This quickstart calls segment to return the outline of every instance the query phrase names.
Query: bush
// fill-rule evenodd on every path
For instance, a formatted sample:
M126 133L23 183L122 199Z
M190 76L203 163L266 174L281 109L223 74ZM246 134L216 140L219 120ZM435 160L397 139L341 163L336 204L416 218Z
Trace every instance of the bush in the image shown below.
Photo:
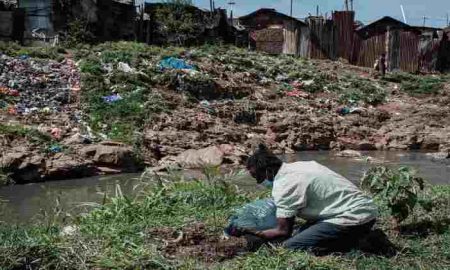
M412 212L418 201L418 197L420 193L424 188L424 180L421 178L416 176L416 173L411 169L407 167L401 167L397 169L391 169L383 166L380 166L369 169L364 175L361 181L362 188L369 191L388 206L394 219L399 223L406 219Z
M383 79L387 81L401 84L401 90L411 95L434 94L438 94L443 87L443 78L439 76L422 76L405 73L400 72L400 73L387 74Z

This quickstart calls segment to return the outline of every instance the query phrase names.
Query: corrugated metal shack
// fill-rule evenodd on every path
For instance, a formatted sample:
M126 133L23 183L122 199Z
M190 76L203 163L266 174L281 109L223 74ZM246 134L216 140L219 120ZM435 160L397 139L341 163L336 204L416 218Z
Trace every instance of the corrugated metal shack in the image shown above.
M402 22L390 17L386 16L372 23L362 27L356 30L355 43L356 43L354 53L355 64L359 66L372 67L377 59L384 53L386 56L387 66L388 70L401 70L411 72L416 72L419 66L418 59L418 48L420 31Z
M17 41L21 42L23 38L24 27L24 10L17 8L17 1L13 0L0 0L0 40L7 41Z
M60 33L67 31L69 22L76 20L81 20L85 23L86 27L95 37L98 41L121 40L130 40L134 39L136 14L136 10L133 0L86 0L74 1L66 0L62 1L50 0L18 0L10 10L6 11L0 10L2 13L0 17L0 38L7 39L6 37L26 43L32 43L36 42L51 43L57 42Z
M387 67L390 71L400 70L408 72L431 72L450 68L448 61L450 57L448 34L443 33L442 29L425 27L413 27L390 17L384 17L368 25L357 28L354 11L339 11L333 12L332 17L328 19L321 16L310 16L303 22L272 9L261 9L239 18L240 24L248 30L250 38L250 47L273 54L289 54L311 59L343 59L355 65L366 67L373 67L376 61L384 53L386 57Z
M277 54L282 53L294 55L300 55L305 52L305 48L301 46L301 40L302 32L309 32L308 25L301 21L272 9L263 8L247 15L239 18L239 24L246 28L249 33L251 47L273 54Z

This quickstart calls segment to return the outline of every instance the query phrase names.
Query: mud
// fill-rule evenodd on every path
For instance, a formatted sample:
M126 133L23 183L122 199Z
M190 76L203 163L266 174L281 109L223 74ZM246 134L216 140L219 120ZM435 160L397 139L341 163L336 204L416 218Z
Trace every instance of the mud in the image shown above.
M161 251L165 257L173 259L186 258L193 258L208 263L219 262L234 258L247 250L245 238L235 238L225 239L219 234L208 231L206 225L202 223L196 223L178 230L167 227L153 228L148 231L148 241L153 243L158 242Z

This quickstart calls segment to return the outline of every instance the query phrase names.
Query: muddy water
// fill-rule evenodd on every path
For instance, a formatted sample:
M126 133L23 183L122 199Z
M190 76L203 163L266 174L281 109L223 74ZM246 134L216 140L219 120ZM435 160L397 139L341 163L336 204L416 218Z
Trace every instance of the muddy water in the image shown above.
M62 209L71 213L86 211L93 202L101 203L106 194L112 196L117 192L116 188L119 183L123 194L132 194L139 181L139 174L129 174L116 176L86 178L81 179L11 186L0 188L0 199L4 202L0 202L0 221L11 223L30 223L37 219L42 219L45 213L51 214L57 204ZM370 152L369 155L388 164L397 165L406 165L411 166L419 170L420 174L434 184L450 184L450 165L431 161L424 153L376 152ZM357 181L365 170L371 166L362 161L346 158L334 157L330 152L302 152L297 154L282 157L285 161L290 162L301 160L315 160L329 167L353 181ZM237 179L235 183L243 189L251 190L255 188L255 181L245 176Z

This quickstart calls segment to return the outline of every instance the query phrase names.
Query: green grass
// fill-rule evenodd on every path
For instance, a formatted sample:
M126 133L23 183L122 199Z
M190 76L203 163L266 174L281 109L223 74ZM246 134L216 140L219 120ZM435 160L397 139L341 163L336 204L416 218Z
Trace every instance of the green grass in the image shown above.
M96 206L91 212L67 220L65 215L58 211L51 218L51 222L26 226L0 225L0 265L5 269L16 269L28 264L34 269L323 269L450 269L450 235L448 215L450 208L450 186L428 187L424 196L431 196L435 202L435 208L430 214L418 209L402 223L403 233L395 237L389 227L389 212L383 206L379 225L389 236L390 240L400 249L398 255L391 258L366 254L356 251L347 254L318 257L302 252L293 252L281 249L262 248L255 253L249 253L224 262L210 262L206 264L196 258L170 258L161 253L162 243L148 236L149 229L168 227L178 229L199 222L205 223L212 234L220 234L227 221L227 217L238 206L265 195L259 194L247 194L239 191L233 186L226 184L232 176L221 176L212 173L209 181L202 182L198 181L185 182L172 175L168 180L151 178L152 185L140 185L138 196L131 198L122 196L118 187L116 197L106 199L104 204ZM63 224L70 224L78 229L73 235L61 235Z
M57 47L23 47L16 43L12 42L6 42L0 41L0 51L7 55L14 56L22 56L24 55L35 58L47 59L51 59L59 61L63 60L65 51L63 48Z
M415 95L438 94L443 88L445 80L445 76L437 75L416 75L400 72L396 73L387 74L383 79L390 82L400 83L400 89L406 93L413 96Z
M52 140L52 138L47 134L41 132L36 129L32 128L25 127L20 125L10 125L0 124L0 135L5 135L15 137L20 137L24 138L30 142L35 144L42 145L48 145Z

